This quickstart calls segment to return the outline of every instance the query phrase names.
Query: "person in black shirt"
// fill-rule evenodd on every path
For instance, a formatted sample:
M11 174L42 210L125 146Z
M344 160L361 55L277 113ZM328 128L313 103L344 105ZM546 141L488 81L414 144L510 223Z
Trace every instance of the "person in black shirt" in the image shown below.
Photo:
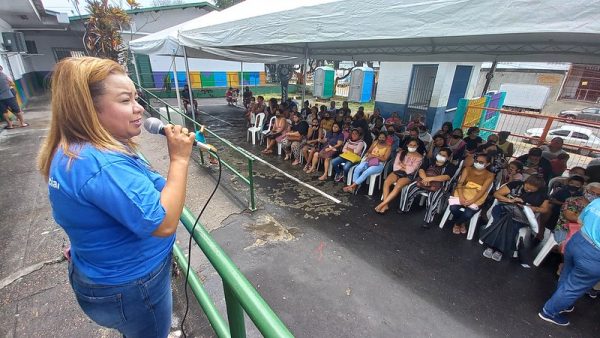
M369 149L373 141L373 138L371 132L370 134L368 123L365 117L364 111L359 110L355 115L352 123L352 127L355 128L361 128L363 134L363 139L367 145L367 149Z
M467 132L467 137L463 138L466 144L466 151L472 153L476 150L478 146L480 146L483 142L482 138L479 135L479 131L480 131L478 127L470 127Z
M539 147L534 147L529 150L528 154L523 155L517 158L517 160L524 164L524 169L523 174L525 178L526 178L532 175L539 176L543 178L548 183L550 179L552 174L552 167L550 162L546 159L542 157L542 151Z
M446 186L444 183L450 180L456 173L457 167L451 163L452 154L449 148L443 146L436 154L430 165L424 166L418 171L418 175L415 182L413 182L401 190L399 212L404 213L409 211L415 198L422 192L427 194L425 217L422 226L424 228L429 228L434 219L437 214L440 205L446 192Z
M582 188L585 183L584 177L578 176L572 176L567 180L567 185L554 189L550 196L551 211L543 217L541 223L545 225L546 228L552 231L556 226L562 205L568 198L582 196L583 193ZM543 239L543 232L538 233L538 239Z
M303 102L303 107L300 112L301 114L302 119L306 120L309 115L311 114L311 110L309 101L307 100Z
M351 116L351 111L348 106L348 102L347 101L343 101L342 104L342 109L341 107L338 111L339 114L340 110L342 112L344 116Z
M249 87L245 87L243 94L243 103L245 108L246 108L247 110L251 100L253 94Z
M180 92L180 95L183 103L184 109L186 113L191 114L191 108L190 101L191 103L189 91L189 86L186 84ZM194 111L198 113L198 103L196 99L193 99Z
M282 141L282 148L284 149L285 155L284 160L289 160L293 154L294 158L293 166L299 164L300 158L300 151L304 146L306 142L306 137L308 132L309 126L307 122L301 118L301 113L297 112L292 115L292 124L289 131L287 132L286 136Z
M400 148L404 148L410 140L415 139L417 140L418 146L417 152L418 152L422 154L426 154L427 149L425 144L422 140L418 138L419 134L419 130L418 127L412 127L407 129L408 135L407 135L401 140L400 144Z
M547 196L546 189L546 184L543 179L537 176L531 176L524 181L526 182L518 181L509 182L503 186L494 193L494 197L498 200L498 204L492 208L492 221L490 225L481 230L481 235L480 240L489 247L483 253L484 257L492 259L496 261L500 261L503 255L508 253L517 249L516 242L516 238L520 228L534 225L529 223L528 219L523 209L524 205L528 207L535 213L540 214L544 214L550 211L550 203ZM537 232L543 232L543 229L532 229Z

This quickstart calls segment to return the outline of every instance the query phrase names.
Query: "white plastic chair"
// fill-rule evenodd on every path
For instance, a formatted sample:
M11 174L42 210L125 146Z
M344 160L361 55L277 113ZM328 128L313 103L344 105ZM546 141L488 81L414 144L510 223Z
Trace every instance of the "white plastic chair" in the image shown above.
M554 235L550 230L546 229L544 236L544 238L548 238L547 239L536 257L533 262L534 266L538 267L554 247L558 245L554 237Z
M275 122L276 118L275 116L272 116L269 121L269 125L267 129L262 131L261 134L261 145L264 141L264 139L266 135L270 132L272 127Z
M261 130L262 132L262 126L264 121L265 115L264 113L258 113L256 117L254 122L254 126L253 127L249 127L247 133L247 140L248 142L251 134L252 136L252 144L255 145L256 143L256 136Z
M469 225L467 236L467 240L472 240L475 232L480 215L482 210L480 208L473 216L470 220ZM440 223L439 224L439 229L443 228L447 220L450 218L451 214L450 209L450 205L448 205L445 211ZM493 183L488 190L487 194L490 194L489 193L493 187Z

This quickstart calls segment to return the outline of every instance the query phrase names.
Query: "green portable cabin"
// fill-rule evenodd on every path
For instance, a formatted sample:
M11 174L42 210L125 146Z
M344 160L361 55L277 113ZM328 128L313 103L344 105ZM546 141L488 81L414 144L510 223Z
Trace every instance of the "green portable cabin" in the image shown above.
M332 67L328 67L319 67L315 70L314 77L314 84L313 95L318 98L324 99L328 99L334 96L335 71Z

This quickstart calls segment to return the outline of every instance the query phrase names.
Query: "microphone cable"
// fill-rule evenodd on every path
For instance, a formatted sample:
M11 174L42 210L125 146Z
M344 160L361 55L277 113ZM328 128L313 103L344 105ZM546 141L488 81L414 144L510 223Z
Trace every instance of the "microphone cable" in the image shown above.
M191 230L189 236L188 248L187 269L184 290L186 305L185 311L181 323L180 327L184 338L187 338L184 327L184 323L186 319L189 310L189 306L188 287L191 262L191 253L192 241L193 235L201 217L209 203L213 197L217 190L220 184L222 172L222 166L221 161L219 156L215 151L214 155L218 162L219 168L217 182L213 190L209 196L197 217ZM208 152L209 156L210 158L210 153Z

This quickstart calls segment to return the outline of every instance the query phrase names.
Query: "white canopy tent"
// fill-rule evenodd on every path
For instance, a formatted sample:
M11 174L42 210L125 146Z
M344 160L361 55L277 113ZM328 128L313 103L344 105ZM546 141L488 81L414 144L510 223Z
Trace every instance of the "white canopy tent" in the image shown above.
M182 56L187 55L187 57L263 63L286 63L291 64L301 62L302 56L298 57L265 52L257 52L250 50L242 50L222 48L214 48L195 44L184 50L185 45L179 39L179 33L184 30L219 25L227 25L231 22L242 21L257 14L264 15L272 15L278 12L296 9L300 7L334 1L334 0L248 0L221 11L215 11L191 20L145 36L141 38L130 41L129 46L134 53L176 56ZM276 21L272 16L269 20Z
M483 62L497 59L503 61L561 61L581 63L600 63L600 6L595 2L579 0L531 0L527 1L507 0L424 0L420 1L376 0L316 0L312 1L296 1L296 6L284 10L286 4L268 11L254 10L237 18L214 24L187 25L179 31L179 42L190 47L203 49L208 47L268 54L286 55L304 59L308 54L312 59L376 61L448 61ZM274 3L269 0L250 0L230 8L237 11L243 4L257 6L263 3Z

